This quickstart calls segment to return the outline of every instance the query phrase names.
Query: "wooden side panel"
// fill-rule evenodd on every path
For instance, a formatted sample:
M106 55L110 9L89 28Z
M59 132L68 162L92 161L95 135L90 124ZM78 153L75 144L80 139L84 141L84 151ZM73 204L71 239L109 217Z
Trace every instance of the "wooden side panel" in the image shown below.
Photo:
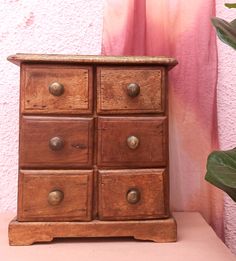
M52 221L91 220L92 209L92 180L93 170L43 170L21 170L20 172L18 206L18 215L17 217L18 221ZM60 190L64 196L63 200L57 205L50 205L48 201L49 193L56 190Z
M166 166L167 160L167 121L166 117L98 117L98 166L135 167L139 166L142 167L160 167ZM131 136L134 136L138 138L139 144L136 149L130 149L127 143L127 139Z
M163 113L165 109L164 98L164 90L162 81L163 67L98 67L97 72L97 78L98 82L97 87L98 88L97 95L98 102L97 103L97 111L100 113L145 113L150 112ZM127 86L132 83L135 83L139 85L140 89L140 94L136 97L130 97L127 92Z
M99 220L118 220L141 219L163 218L168 216L168 206L164 206L164 196L163 177L165 173L164 169L143 169L139 170L99 170ZM140 197L136 204L130 203L127 199L128 192L135 189L140 193Z
M39 168L56 167L66 168L71 167L79 167L83 166L87 167L92 166L93 158L93 119L91 118L47 117L24 116L21 120L20 141L20 167L35 167ZM49 145L50 140L55 137L59 137L64 143L63 147L57 151L52 150Z
M92 67L86 66L83 67L67 65L44 65L22 64L22 75L21 82L22 80L21 97L22 97L21 104L21 112L24 113L57 114L85 114L92 113L92 71ZM58 82L64 86L64 93L60 96L54 96L49 91L49 85L54 82Z

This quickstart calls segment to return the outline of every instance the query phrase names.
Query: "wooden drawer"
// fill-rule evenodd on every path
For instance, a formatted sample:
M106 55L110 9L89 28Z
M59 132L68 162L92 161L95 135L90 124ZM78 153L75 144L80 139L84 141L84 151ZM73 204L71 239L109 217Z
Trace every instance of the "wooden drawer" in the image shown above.
M165 173L164 169L151 169L131 170L125 169L127 170L99 170L99 219L104 220L118 220L141 219L146 219L159 218L168 216L167 208L164 203L164 188L163 181Z
M20 140L20 167L35 167L39 168L56 167L54 168L60 167L64 168L71 167L82 167L80 166L88 167L92 165L93 149L93 119L87 118L65 117L49 117L23 116L21 121Z
M92 198L92 182L93 170L56 170L20 170L19 185L18 215L17 217L18 221L62 221L80 220L82 221L91 220Z
M147 113L162 113L165 111L164 88L164 70L160 67L98 67L97 72L97 100L97 109L98 113Z
M22 64L22 73L21 82L22 86L21 91L21 113L58 114L85 114L92 113L92 68L88 66L80 67L81 66L59 65L34 65ZM59 82L61 85L54 84Z
M105 166L128 167L133 166L148 167L165 166L167 163L167 117L98 117L98 166Z

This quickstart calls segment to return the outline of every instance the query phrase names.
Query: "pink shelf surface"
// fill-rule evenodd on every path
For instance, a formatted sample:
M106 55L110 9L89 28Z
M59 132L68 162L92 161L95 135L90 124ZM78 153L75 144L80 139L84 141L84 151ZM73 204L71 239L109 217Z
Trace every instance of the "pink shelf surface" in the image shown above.
M44 261L48 260L53 261L76 261L101 261L129 261L133 260L138 261L195 261L235 261L236 258L224 244L216 235L212 229L205 221L199 213L191 212L179 212L174 213L178 226L178 242L174 243L161 243L145 242L127 238L106 239L102 238L96 239L57 239L50 243L42 243L29 246L8 246L8 223L15 216L12 214L0 214L0 261L26 261L30 260L37 261L37 260Z

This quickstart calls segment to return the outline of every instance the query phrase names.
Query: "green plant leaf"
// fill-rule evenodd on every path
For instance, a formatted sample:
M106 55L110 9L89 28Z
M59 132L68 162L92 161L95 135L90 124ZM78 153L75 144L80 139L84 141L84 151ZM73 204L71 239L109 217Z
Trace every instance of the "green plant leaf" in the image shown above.
M230 23L222 19L215 17L211 19L213 25L216 29L217 34L220 39L221 40L225 43L232 47L232 48L236 49L236 19L231 22Z
M233 29L234 27L236 31L236 19L234 19L234 20L229 23L233 26Z
M225 3L225 6L229 8L236 8L236 3Z
M223 151L216 151L211 153L208 158L207 163L207 172L205 178L207 181L226 192L236 203L236 149L231 149L233 150Z

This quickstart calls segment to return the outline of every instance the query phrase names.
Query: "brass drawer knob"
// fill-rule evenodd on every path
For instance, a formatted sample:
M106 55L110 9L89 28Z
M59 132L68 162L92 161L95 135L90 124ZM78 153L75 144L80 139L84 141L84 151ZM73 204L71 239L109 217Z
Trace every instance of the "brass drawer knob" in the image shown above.
M54 96L61 96L64 92L64 86L60 83L58 82L54 82L50 84L49 87L49 92Z
M127 139L127 144L130 149L136 149L139 145L139 139L137 137L133 136L129 136Z
M140 86L136 83L130 83L127 87L127 92L130 97L137 97L139 95L140 91Z
M49 144L50 149L54 151L58 151L62 149L64 146L64 142L62 138L58 137L54 137L50 139Z
M62 191L58 190L53 190L55 191L51 191L48 195L48 203L51 205L56 206L54 205L59 205L62 201L64 197L64 195Z
M134 188L135 189L130 189L127 194L126 198L128 203L133 204L135 204L139 202L140 200L140 194L139 190L138 190Z

